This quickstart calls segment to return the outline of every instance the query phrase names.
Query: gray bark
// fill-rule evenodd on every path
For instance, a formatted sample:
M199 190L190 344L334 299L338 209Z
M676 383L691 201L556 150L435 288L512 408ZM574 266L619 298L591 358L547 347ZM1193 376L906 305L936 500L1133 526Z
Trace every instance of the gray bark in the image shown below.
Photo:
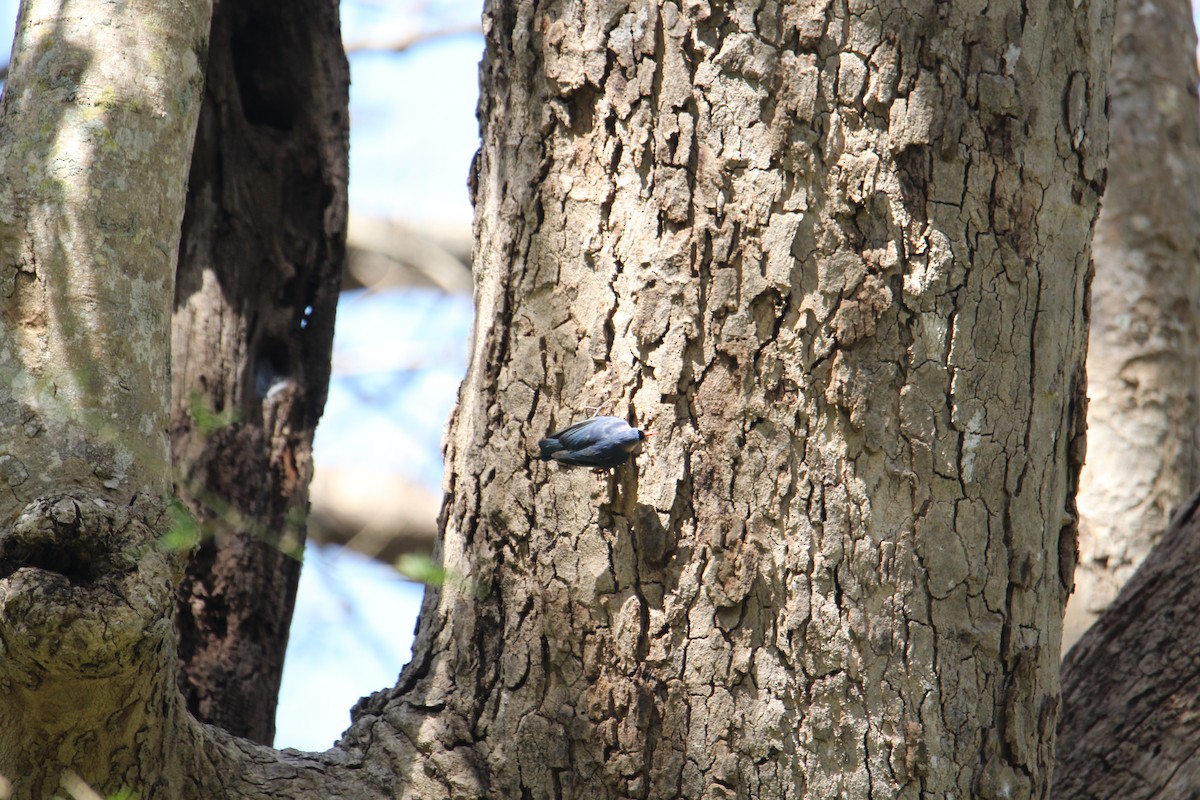
M439 549L448 579L426 597L413 660L395 687L360 702L340 746L324 754L277 753L190 721L174 692L166 569L153 573L163 601L123 649L133 727L90 726L90 749L118 766L83 776L109 792L122 780L161 797L1045 797L1057 717L1060 620L1074 564L1074 482L1081 457L1088 239L1103 178L1107 4L930 3L604 6L496 1L485 10L481 152L475 168L477 324L470 367L447 441L447 494ZM535 440L603 400L657 434L648 451L604 480L536 461ZM6 648L59 646L53 664L68 663L76 641L33 613L47 574L14 550L15 572L0 581L0 628ZM0 727L0 772L9 773L14 749L42 768L67 767L72 748ZM46 685L7 671L0 716L20 708L29 727L43 719L28 697ZM73 507L34 507L30 526L71 531ZM95 694L88 721L118 718L107 694ZM20 650L0 667L35 661Z
M1068 607L1066 646L1071 645L1111 600L1153 546L1172 512L1197 486L1197 388L1200 347L1196 286L1200 285L1200 124L1197 112L1196 38L1189 2L1122 1L1118 5L1114 38L1111 110L1112 144L1108 183L1096 229L1092 327L1087 365L1089 392L1087 463L1080 480L1080 559L1075 592Z
M1081 457L1088 237L1103 173L1108 6L931 4L730 6L544 4L492 3L485 16L483 147L476 166L478 317L471 363L447 443L448 495L441 552L451 580L425 602L413 661L397 688L360 705L347 744L387 748L412 769L412 796L651 797L1045 797L1057 714L1059 634L1074 557L1073 479ZM603 400L658 434L645 455L604 482L533 460L533 442Z
M174 663L170 609L182 562L154 545L165 529L164 500L172 482L168 456L169 336L174 278L189 159L201 97L210 5L205 2L75 3L68 14L57 0L23 2L0 122L0 473L0 651L0 771L12 785L14 798L49 797L68 769L90 784L112 790L141 776L155 776L174 743L166 719L177 719Z

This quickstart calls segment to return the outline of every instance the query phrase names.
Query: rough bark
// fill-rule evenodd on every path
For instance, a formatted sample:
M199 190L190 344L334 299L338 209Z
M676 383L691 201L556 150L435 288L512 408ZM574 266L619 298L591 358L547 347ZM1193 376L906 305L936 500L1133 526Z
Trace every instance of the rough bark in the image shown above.
M311 463L312 437L326 398L335 311L345 251L348 154L348 65L342 51L336 0L218 2L214 15L205 96L193 157L175 300L173 342L172 441L178 493L200 521L205 538L189 565L181 590L179 616L181 681L188 708L197 718L262 743L274 740L276 703L299 574Z
M1089 387L1088 454L1080 485L1080 558L1075 593L1068 606L1065 645L1069 646L1111 600L1153 545L1173 510L1197 485L1197 374L1200 352L1196 287L1200 284L1200 120L1197 113L1196 37L1188 1L1125 0L1117 5L1112 71L1111 124L1111 169L1094 242L1096 271L1093 287L1093 321L1087 365Z
M1194 621L1200 614L1200 584L1194 570L1180 567L1200 561L1200 495L1196 494L1181 508L1159 542L1115 600L1071 650L1063 665L1064 712L1060 727L1053 795L1062 800L1074 798L1135 800L1195 797L1200 783L1200 760L1195 743L1200 739L1200 704L1195 679L1200 667L1200 636L1196 636Z
M1058 703L1058 637L1075 548L1072 497L1080 453L1089 233L1103 176L1107 4L925 3L610 6L521 2L489 4L477 184L477 332L450 435L441 551L448 579L426 598L413 658L396 687L359 703L340 747L323 754L278 753L190 721L175 693L167 557L149 547L125 573L97 560L121 607L46 603L38 588L55 583L36 548L7 550L14 572L0 580L1 716L28 723L18 731L0 725L0 772L32 763L44 771L21 796L48 795L52 770L87 762L86 780L109 792L123 782L160 797L1017 797L1046 796ZM534 460L535 439L603 399L657 433L653 448L603 481ZM31 494L36 503L3 532L7 544L134 528L122 517L144 512ZM150 58L139 72L177 92L186 70L170 59ZM178 191L152 223L180 222L184 150L173 174ZM117 666L86 687L39 680L49 662L69 681ZM159 355L164 364L170 269L162 283ZM122 5L161 35L157 6ZM140 175L136 189L147 195L172 177ZM86 730L52 711L79 705ZM170 234L157 256L168 268L175 243ZM23 84L32 91L61 91L53 81ZM126 410L105 394L104 414ZM156 419L166 425L165 382ZM81 631L52 623L83 618Z
M1081 456L1088 238L1103 177L1109 7L1104 4L709 4L610 6L587 2L493 2L485 10L481 152L475 168L477 321L472 358L447 442L448 494L441 551L449 579L426 597L412 663L396 688L359 704L344 746L388 753L414 796L637 797L1045 797L1057 714L1061 615L1073 573L1075 476ZM533 442L603 400L658 435L645 455L605 480L536 462Z
M171 595L182 564L154 544L165 528L163 499L169 490L168 423L170 310L190 151L200 103L210 8L206 2L73 3L68 14L59 2L22 2L9 82L4 93L0 133L0 480L0 678L0 773L11 782L14 798L49 797L68 768L93 785L114 790L163 758L173 744L162 719L177 717L173 684Z
M107 795L128 787L145 798L265 797L271 779L273 796L380 797L382 780L342 751L319 756L279 753L196 722L187 714L178 686L172 616L184 562L160 543L172 525L163 500L172 483L168 451L171 312L189 161L201 100L211 7L208 3L133 2L117 3L23 3L0 123L0 427L0 475L8 489L0 499L0 792L19 798L44 798L93 789Z

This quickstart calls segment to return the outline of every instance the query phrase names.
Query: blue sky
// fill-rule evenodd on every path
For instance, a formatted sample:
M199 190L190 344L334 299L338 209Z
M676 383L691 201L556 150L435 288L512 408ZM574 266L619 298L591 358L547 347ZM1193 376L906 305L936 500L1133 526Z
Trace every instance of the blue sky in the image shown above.
M409 364L413 369L334 379L315 445L315 463L335 465L368 464L399 471L439 492L441 483L441 437L464 370L472 310L470 297L415 290L375 295L357 293L341 298L335 341L335 358L353 352L354 359ZM475 114L482 35L449 36L398 55L365 53L352 56L350 202L353 213L468 225L472 216L465 182L479 138ZM302 576L278 709L276 746L318 751L331 746L349 722L349 708L363 695L393 685L409 655L423 587L400 579L394 572L353 553L309 547ZM382 40L412 32L415 19L402 3L343 3L345 41ZM479 4L435 3L424 6L423 28L479 22Z

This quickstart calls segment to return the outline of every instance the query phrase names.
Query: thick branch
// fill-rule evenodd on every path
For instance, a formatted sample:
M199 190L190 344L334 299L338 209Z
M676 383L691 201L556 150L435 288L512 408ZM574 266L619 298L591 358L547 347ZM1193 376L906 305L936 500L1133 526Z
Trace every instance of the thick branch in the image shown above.
M1132 800L1191 796L1200 781L1200 758L1195 745L1200 738L1200 698L1195 679L1200 670L1200 640L1194 621L1200 617L1200 576L1187 566L1200 562L1200 496L1198 492L1177 513L1162 538L1116 599L1070 651L1063 665L1063 710L1056 755L1054 797L1061 800L1115 798Z
M23 3L0 134L4 189L0 196L0 317L6 321L0 333L0 418L15 427L6 439L0 476L12 491L0 493L0 518L7 518L31 499L52 490L85 485L122 503L140 491L159 496L168 489L166 396L169 390L168 343L174 268L189 158L200 101L209 9L206 2L164 5L150 0L117 4L97 3L86 13L49 0Z
M154 544L164 527L162 498L171 485L166 442L170 311L189 157L200 103L210 3L121 2L23 2L11 73L0 123L0 355L0 479L8 489L0 494L0 661L0 773L13 783L14 797L49 797L67 770L106 792L158 771L170 748L168 732L178 717L173 684L170 608L179 565Z

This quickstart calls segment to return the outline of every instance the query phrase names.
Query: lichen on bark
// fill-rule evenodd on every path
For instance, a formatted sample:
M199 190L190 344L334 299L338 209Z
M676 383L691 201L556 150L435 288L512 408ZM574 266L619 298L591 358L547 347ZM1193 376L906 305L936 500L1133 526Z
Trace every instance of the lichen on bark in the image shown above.
M137 2L100 20L87 14L64 14L57 3L23 2L0 126L0 165L5 177L0 194L0 242L4 244L0 281L4 325L0 327L0 381L6 428L4 451L21 469L6 476L10 492L0 493L0 516L45 492L83 484L126 500L137 492L164 496L169 486L165 402L169 388L169 361L165 356L186 173L201 95L207 13L202 2L158 10ZM121 53L122 59L104 58L103 53Z
M0 122L0 415L0 629L0 771L17 797L49 797L69 769L88 783L116 792L125 781L163 769L169 725L174 670L163 662L174 644L169 613L180 561L154 545L164 531L164 500L171 483L166 435L171 301L188 160L198 112L210 5L204 2L174 3L73 4L70 14L57 2L23 2Z

